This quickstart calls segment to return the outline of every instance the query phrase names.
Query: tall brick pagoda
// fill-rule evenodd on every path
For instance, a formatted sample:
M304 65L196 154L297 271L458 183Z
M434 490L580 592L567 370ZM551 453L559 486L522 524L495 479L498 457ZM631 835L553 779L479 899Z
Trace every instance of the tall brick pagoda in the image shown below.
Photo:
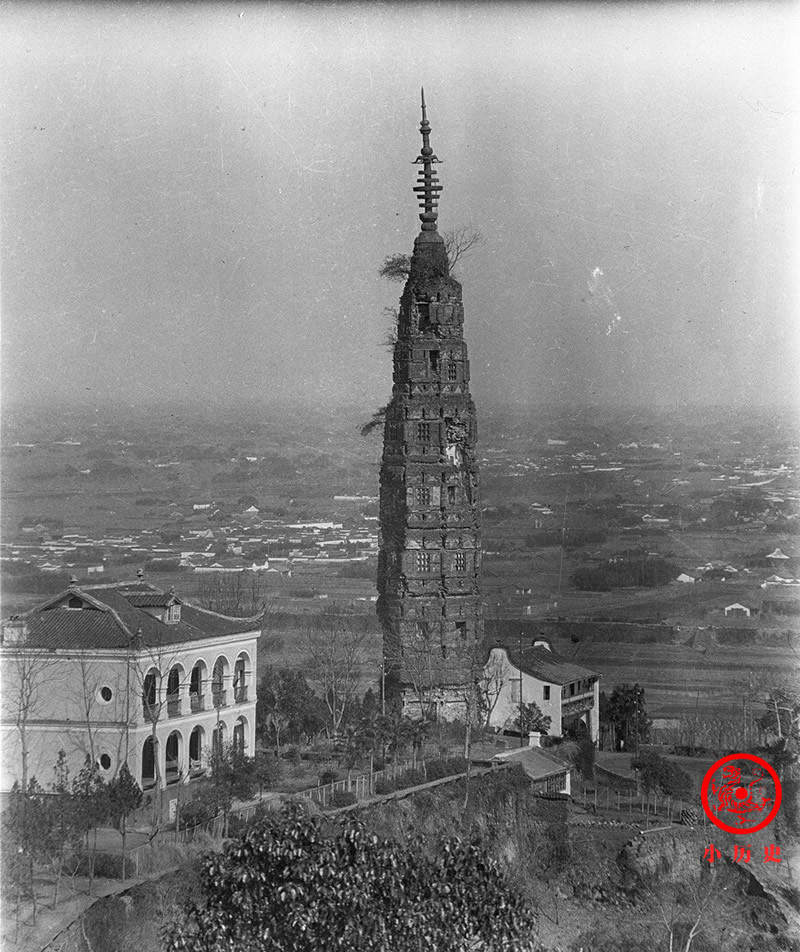
M414 243L408 279L401 298L393 356L393 392L386 413L380 483L380 541L377 612L382 625L386 694L408 714L431 713L464 717L471 694L475 648L482 640L478 471L474 452L477 434L476 410L469 392L469 365L463 331L462 288L450 272L445 242L437 230L439 184L434 165L440 162L432 151L423 90L418 183L414 190L419 197L421 230Z

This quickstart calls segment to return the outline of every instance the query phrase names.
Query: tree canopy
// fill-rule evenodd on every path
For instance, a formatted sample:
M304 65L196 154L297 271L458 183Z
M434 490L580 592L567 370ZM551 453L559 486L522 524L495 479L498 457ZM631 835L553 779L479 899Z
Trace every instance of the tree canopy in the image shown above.
M436 948L437 952L458 952L466 948L532 950L536 947L532 914L478 841L466 842L452 837L429 849L421 837L405 844L377 837L354 818L326 830L320 818L307 816L296 806L278 814L266 815L221 853L206 856L201 874L202 898L168 934L168 952L210 952L225 948L248 952L280 949L286 952L316 952L320 949L356 952L379 949L407 952Z
M602 691L600 695L600 722L610 725L614 733L615 747L629 750L638 748L640 743L646 743L649 739L652 721L647 714L644 689L637 684L632 686L626 683L616 687L609 697Z

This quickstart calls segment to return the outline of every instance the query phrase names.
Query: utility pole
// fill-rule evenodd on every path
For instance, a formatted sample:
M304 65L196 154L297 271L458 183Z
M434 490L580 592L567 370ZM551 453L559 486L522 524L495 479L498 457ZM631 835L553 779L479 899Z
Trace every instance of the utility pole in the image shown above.
M520 731L519 738L519 746L523 748L523 674L522 667L523 633L520 628L519 635L519 711L519 727Z
M564 555L566 532L566 517L567 509L568 487L565 491L561 536L561 542L559 568L558 579L557 596L560 601Z

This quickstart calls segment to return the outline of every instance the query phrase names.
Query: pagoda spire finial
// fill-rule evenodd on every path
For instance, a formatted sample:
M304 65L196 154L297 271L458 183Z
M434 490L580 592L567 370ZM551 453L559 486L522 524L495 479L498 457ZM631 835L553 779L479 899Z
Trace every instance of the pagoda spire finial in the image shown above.
M419 196L419 205L422 210L419 215L422 225L422 231L437 231L436 221L438 217L438 195L442 190L432 164L440 162L430 145L430 132L431 128L427 118L424 88L421 88L421 96L422 118L420 129L423 140L421 152L414 163L423 165L419 171L417 184L413 190Z

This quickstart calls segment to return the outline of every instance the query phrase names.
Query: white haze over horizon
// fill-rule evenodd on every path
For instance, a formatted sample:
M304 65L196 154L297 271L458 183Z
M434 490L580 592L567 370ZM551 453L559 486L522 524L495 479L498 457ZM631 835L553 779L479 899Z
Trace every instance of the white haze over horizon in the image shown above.
M487 238L461 265L474 395L480 403L699 405L788 403L800 393L797 267L798 6L791 4L539 5L27 4L4 6L2 39L2 395L5 402L98 406L185 403L201 407L291 400L378 406L391 396L391 357L382 344L401 289L376 275L386 255L410 251L417 229L413 160L419 151L419 86L424 83L442 185L440 228L474 224Z

